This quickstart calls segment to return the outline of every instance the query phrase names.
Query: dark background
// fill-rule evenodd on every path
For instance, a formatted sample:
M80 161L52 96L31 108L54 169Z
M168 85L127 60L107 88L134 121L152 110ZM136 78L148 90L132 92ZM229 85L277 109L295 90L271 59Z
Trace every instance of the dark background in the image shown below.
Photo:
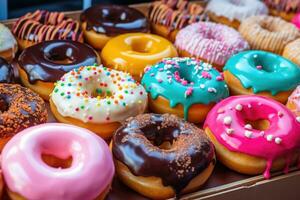
M82 4L83 0L8 0L8 18L14 18L19 17L27 13L28 12L34 11L38 9L44 9L52 11L62 11L77 10L81 10L83 5ZM147 0L93 0L91 4L101 3L122 4L126 5L127 4L131 4L138 3L147 2Z

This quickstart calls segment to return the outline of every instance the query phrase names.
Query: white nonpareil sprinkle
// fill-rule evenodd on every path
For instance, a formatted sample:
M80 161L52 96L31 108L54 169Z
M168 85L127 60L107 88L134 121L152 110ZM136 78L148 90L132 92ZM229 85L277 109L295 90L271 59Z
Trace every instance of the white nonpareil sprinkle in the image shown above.
M273 135L267 135L266 137L267 141L272 141L273 139Z
M278 144L280 144L282 141L282 139L278 137L275 138L275 143Z
M232 119L231 116L226 116L225 118L224 116L223 122L224 124L229 125L232 123Z
M236 110L241 111L243 107L241 104L237 104L235 108Z
M204 84L200 84L200 88L203 89L205 88L205 85Z
M244 133L247 138L251 138L252 136L252 131L250 131L246 130L245 133Z
M230 128L227 128L226 131L226 133L230 135L231 134L234 132L234 129Z
M252 125L251 124L247 124L244 126L246 129L250 129L251 130L252 129Z
M278 114L279 117L282 117L283 116L283 112L279 111Z
M298 116L297 118L296 116L296 120L300 123L300 116Z

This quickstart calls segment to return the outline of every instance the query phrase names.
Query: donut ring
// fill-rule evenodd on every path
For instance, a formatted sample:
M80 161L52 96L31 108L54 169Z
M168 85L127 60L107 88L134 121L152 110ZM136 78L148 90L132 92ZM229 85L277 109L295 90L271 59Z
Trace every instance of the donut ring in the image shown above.
M103 62L103 65L112 68L130 73L135 79L135 80L139 81L143 75L144 69L146 66L155 64L161 60L166 57L173 57L177 56L177 52L175 48L172 43L165 39L159 36L151 34L141 33L131 33L127 34L120 35L112 39L106 44L101 53L101 57Z
M227 62L224 68L224 77L226 82L230 88L231 94L235 95L248 94L256 94L269 97L274 99L280 102L285 104L288 98L288 97L297 86L300 82L300 68L296 65L290 61L278 55L268 52L250 50L252 51L248 51L242 52L231 57Z
M89 129L105 139L109 139L114 131L120 126L120 122L124 121L128 117L143 113L147 106L147 95L143 86L134 81L129 74L100 66L86 66L71 71L65 74L60 81L58 81L50 97L50 107L56 119L61 122L75 125Z
M129 118L124 125L117 130L113 137L112 144L112 150L114 159L116 166L116 171L121 180L130 187L143 195L152 199L167 199L183 193L194 191L200 187L209 177L214 167L215 161L214 152L214 148L212 144L205 135L203 131L195 126L173 115L166 114L162 115L154 114L143 114L133 118Z
M51 123L29 128L17 134L5 147L1 156L2 161L1 166L8 189L7 190L12 200L23 199L65 200L68 199L77 200L86 199L84 200L104 199L109 190L114 174L114 167L112 157L107 144L101 139L88 130L73 126L62 124ZM66 160L72 157L72 163L62 169L55 168L51 162L47 160L46 156L52 156L62 160Z
M47 112L45 104L43 100L39 96L28 89L16 84L8 84L2 83L0 86L0 137L1 135L0 144L0 151L2 151L3 147L10 138L22 130L35 125L47 122Z
M176 38L175 45L181 57L196 57L196 58L213 65L215 67L221 72L226 61L233 55L237 53L245 50L249 48L248 44L235 29L224 25L210 22L199 22L190 25L179 31Z
M284 49L282 56L290 60L299 66L300 66L300 38L298 39L297 39L287 44Z
M251 49L256 49L268 51L281 55L283 51L285 46L290 42L294 40L299 37L299 32L297 28L293 24L289 23L278 17L266 16L252 16L243 21L239 27L239 31L243 37L247 40L250 45Z
M215 145L218 159L227 166L232 169L241 173L250 174L255 174L264 173L265 178L270 178L270 170L279 170L284 168L288 171L289 166L293 164L299 158L300 137L299 133L300 127L300 119L298 122L295 116L283 105L271 99L260 96L253 95L245 96L232 96L218 103L209 113L205 122L204 127L207 134Z
M54 83L60 79L65 73L82 66L92 65L100 63L100 59L97 53L89 46L85 44L79 42L67 40L52 40L36 44L27 48L22 52L17 61L17 67L19 71L21 82L27 87L38 93L42 98L48 101L50 93L52 92L54 87Z

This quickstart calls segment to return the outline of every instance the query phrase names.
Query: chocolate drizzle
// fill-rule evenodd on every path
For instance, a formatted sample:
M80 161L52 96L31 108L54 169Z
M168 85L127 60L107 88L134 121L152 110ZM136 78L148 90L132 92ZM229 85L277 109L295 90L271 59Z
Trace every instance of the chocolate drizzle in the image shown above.
M89 8L82 13L81 17L81 21L87 23L86 30L94 30L95 32L105 34L111 36L120 34L124 33L135 32L149 32L149 27L148 22L144 14L137 10L126 6L112 5L96 5Z
M13 69L11 65L4 59L0 57L0 83L9 83L13 82L14 77L13 73Z
M30 83L34 83L38 80L48 82L55 82L61 78L65 73L71 71L72 69L90 65L98 64L98 57L96 53L92 48L85 44L73 41L67 40L54 40L40 43L39 43L24 50L19 57L18 62L19 66L27 73Z
M214 159L214 149L212 144L201 129L173 115L166 114L162 115L156 114L144 114L136 117L128 119L124 125L117 130L113 138L113 154L115 159L125 164L134 175L146 177L153 176L161 178L164 186L171 186L177 195L187 186L190 181L204 170ZM168 141L171 145L167 148L159 147Z

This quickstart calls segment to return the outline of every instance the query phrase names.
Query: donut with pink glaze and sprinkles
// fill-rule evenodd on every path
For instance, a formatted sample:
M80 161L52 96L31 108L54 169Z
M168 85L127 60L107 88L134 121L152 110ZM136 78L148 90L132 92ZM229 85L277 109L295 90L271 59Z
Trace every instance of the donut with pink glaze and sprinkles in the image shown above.
M239 32L232 28L225 25L209 22L199 22L190 25L186 27L179 31L176 37L175 45L181 57L195 57L203 61L211 64L219 70L221 71L227 60L233 55L239 52L249 49L249 46L246 40L243 39Z
M204 126L205 131L215 145L217 157L224 165L238 172L251 175L263 173L264 177L268 179L271 171L283 170L287 173L289 169L295 162L299 160L300 140L300 118L295 116L292 112L283 105L273 99L261 96L253 95L243 95L239 96L232 96L218 103L208 114Z

